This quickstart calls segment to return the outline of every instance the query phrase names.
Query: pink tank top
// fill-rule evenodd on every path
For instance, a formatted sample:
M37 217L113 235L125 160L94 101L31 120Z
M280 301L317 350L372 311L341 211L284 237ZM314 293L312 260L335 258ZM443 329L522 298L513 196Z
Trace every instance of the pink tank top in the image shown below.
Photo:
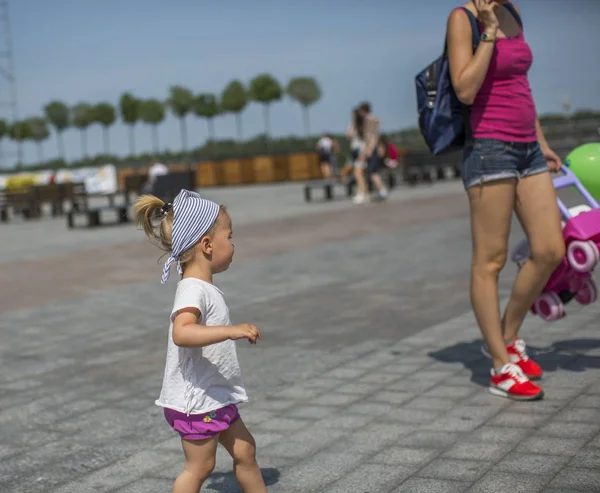
M521 29L519 35L513 38L497 39L486 77L477 95L471 108L471 125L474 138L489 138L505 141L527 143L536 141L536 111L531 89L527 75L533 61L533 55Z

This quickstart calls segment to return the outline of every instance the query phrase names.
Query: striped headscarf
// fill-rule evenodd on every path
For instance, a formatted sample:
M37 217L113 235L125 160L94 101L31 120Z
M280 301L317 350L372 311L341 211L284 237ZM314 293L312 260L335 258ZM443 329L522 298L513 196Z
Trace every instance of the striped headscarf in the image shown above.
M183 271L179 262L181 255L197 243L210 229L215 224L220 212L220 206L212 201L201 198L198 193L182 189L173 202L172 250L164 265L161 283L166 283L169 277L171 264L176 261L178 273L182 275Z

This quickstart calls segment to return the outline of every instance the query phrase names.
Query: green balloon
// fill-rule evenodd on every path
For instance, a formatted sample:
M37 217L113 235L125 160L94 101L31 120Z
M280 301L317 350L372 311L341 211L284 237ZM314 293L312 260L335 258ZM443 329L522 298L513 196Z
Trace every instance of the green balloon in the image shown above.
M580 146L575 149L568 155L565 163L577 177L582 184L595 199L600 201L600 143L589 143Z

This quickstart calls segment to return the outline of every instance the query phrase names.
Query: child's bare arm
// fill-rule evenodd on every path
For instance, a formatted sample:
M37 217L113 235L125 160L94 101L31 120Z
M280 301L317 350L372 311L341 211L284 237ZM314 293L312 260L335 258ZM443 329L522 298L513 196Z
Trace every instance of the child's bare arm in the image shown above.
M241 324L233 326L205 326L197 323L200 316L199 310L190 307L178 311L173 323L173 341L177 346L190 348L195 347L202 347L223 342L230 339L235 340L247 338L249 342L255 344L257 340L262 338L259 330L255 326L248 324Z

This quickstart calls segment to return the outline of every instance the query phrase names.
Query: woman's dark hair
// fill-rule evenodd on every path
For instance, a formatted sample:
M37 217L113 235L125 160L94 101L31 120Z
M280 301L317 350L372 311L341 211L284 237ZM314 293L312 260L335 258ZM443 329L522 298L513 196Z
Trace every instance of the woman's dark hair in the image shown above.
M362 139L364 138L364 117L361 113L359 109L359 108L353 110L353 124L356 132L359 138Z

